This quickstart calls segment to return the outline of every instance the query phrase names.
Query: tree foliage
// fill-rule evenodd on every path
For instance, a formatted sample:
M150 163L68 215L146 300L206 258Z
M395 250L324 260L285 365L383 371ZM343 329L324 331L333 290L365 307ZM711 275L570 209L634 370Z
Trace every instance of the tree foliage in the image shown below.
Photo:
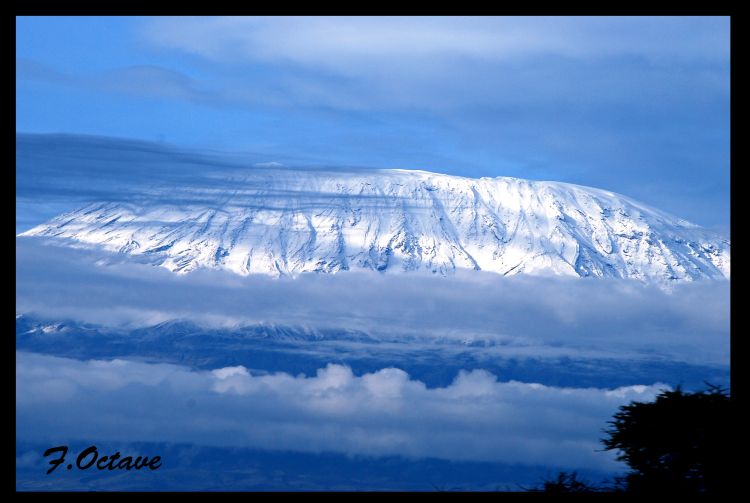
M527 490L530 492L542 492L555 494L566 493L584 493L601 491L602 489L595 486L583 479L579 479L577 472L560 472L555 479L549 479L542 482L541 486Z
M734 469L732 451L738 439L734 435L732 404L727 391L709 384L709 390L687 394L679 388L673 391L664 391L657 396L655 401L646 403L635 402L622 406L609 423L612 427L604 431L608 436L602 440L606 450L618 450L618 459L628 464L632 471L621 482L624 490L631 492L708 493L717 494L727 492L732 485Z

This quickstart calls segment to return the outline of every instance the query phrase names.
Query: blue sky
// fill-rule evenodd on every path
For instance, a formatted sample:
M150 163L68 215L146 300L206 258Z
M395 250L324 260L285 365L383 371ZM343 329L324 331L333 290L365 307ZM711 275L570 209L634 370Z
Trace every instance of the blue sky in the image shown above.
M317 163L422 169L469 176L513 176L564 181L600 187L626 194L708 227L729 233L729 19L723 18L233 18L17 17L16 80L17 132L94 134L158 141L191 148L253 152L273 158L291 156Z

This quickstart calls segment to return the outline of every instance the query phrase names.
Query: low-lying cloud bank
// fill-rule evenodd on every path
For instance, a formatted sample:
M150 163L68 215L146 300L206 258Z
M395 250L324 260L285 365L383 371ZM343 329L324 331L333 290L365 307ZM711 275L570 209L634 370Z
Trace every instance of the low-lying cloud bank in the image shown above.
M16 402L17 438L22 441L48 441L55 445L75 440L109 442L191 442L199 445L245 447L302 452L334 452L367 456L396 455L412 458L433 458L545 465L565 468L620 469L612 453L600 452L599 437L617 407L632 400L649 401L666 385L630 386L611 390L592 388L560 388L521 382L498 382L493 375L483 371L463 372L447 387L430 389L401 370L390 367L357 377L345 366L329 365L311 376L285 374L252 375L243 367L230 367L207 371L192 371L184 367L122 360L84 361L20 352L16 354Z
M729 365L729 281L713 281L676 285L671 293L633 281L519 276L509 278L490 273L467 271L451 277L346 272L335 275L316 275L276 279L258 276L242 277L230 273L204 270L180 276L160 268L132 262L129 258L93 250L63 248L35 238L16 238L16 312L113 326L140 327L176 319L187 319L204 326L228 326L260 323L359 330L392 338L398 335L457 340L490 340L526 355L562 354L619 358L658 358L708 365Z

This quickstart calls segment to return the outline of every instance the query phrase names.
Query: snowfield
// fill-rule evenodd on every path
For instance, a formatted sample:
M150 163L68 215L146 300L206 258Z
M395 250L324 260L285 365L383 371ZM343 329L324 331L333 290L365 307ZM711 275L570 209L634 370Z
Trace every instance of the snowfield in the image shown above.
M504 275L526 274L629 278L651 283L668 283L730 276L730 240L616 193L564 183L535 181L504 177L474 179L418 171L396 170L348 170L296 169L274 166L254 166L239 176L219 177L201 187L153 188L134 201L95 203L59 216L19 235L62 238L123 253L182 274L201 268L228 270L242 275L257 274L280 276L312 272L330 274L357 268L391 273L425 271L445 276L459 269L485 270Z

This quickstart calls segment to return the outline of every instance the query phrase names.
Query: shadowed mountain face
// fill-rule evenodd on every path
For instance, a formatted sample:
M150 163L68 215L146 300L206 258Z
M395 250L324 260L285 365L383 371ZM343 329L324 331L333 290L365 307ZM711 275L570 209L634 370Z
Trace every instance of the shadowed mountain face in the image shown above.
M577 356L573 353L526 356L514 353L510 347L491 341L466 341L393 334L389 337L345 329L323 329L275 325L252 325L223 329L203 328L188 321L173 321L136 329L113 328L79 323L70 320L53 322L27 315L16 317L16 350L81 359L99 359L122 358L175 364L206 370L241 365L260 373L283 372L312 375L330 362L346 365L359 375L389 367L399 368L431 387L449 386L461 371L485 370L508 380L539 383L552 386L613 388L653 382L661 382L690 389L700 389L706 381L723 385L729 385L729 368L719 364L692 363L646 354L625 356L617 358Z
M205 178L193 185L150 186L131 201L92 203L29 230L20 235L65 238L123 253L182 274L199 268L225 269L239 274L294 275L307 272L332 273L353 269L367 269L391 273L418 270L444 275L459 269L485 270L507 275L523 273L626 278L659 283L730 277L730 241L690 223L611 192L562 183L540 182L505 177L473 179L416 171L392 170L307 170L258 165L254 167Z

